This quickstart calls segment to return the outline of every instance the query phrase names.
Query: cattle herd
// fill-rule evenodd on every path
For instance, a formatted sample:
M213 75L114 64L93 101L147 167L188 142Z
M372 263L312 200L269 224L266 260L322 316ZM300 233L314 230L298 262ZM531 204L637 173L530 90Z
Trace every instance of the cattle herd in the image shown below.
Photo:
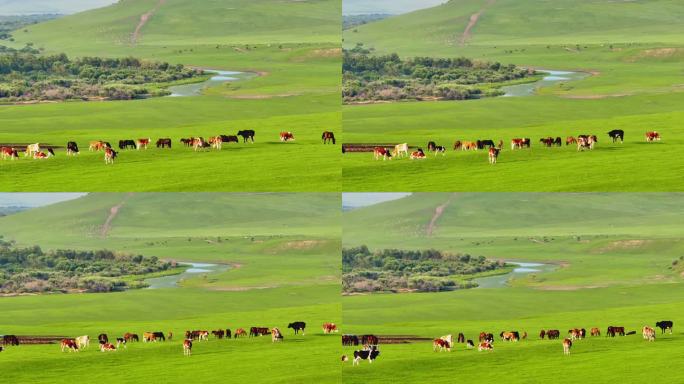
M354 346L363 345L362 349L353 352L353 365L358 365L361 360L368 360L370 364L380 355L379 346L380 337L373 335L358 335L344 334L342 338L342 346ZM586 339L587 333L585 328L568 329L567 336L562 339L563 353L568 356L574 341ZM450 352L455 345L453 335L449 334L432 340L433 352ZM477 351L493 351L495 338L494 333L481 332L478 336ZM528 333L516 331L501 331L498 338L503 342L515 342L528 339ZM626 332L623 326L608 326L606 332L606 337L611 337L633 335L638 332L634 331ZM558 340L561 336L561 331L557 329L540 330L539 339ZM656 322L656 328L660 328L661 334L668 333L673 334L673 322L668 320ZM656 335L655 328L645 325L642 329L643 340L655 341ZM465 344L466 349L475 349L475 344L472 339L467 339L463 333L459 333L455 344ZM602 336L599 328L590 328L590 336L595 337ZM342 361L348 361L349 357L343 354Z
M408 143L403 143L392 146L373 146L373 156L375 160L392 160L392 158L398 158L407 157L412 160L421 159L428 157L422 148L418 148L414 151L410 152ZM488 154L488 159L490 164L495 164L502 149L503 151L504 141L500 140L496 143L490 139L470 141L456 140L453 146L454 151L471 151L486 150ZM593 150L598 140L597 135L590 135L584 134L576 137L572 136L565 137L565 146L576 145L578 151ZM560 137L546 137L540 139L539 143L544 147L550 148L563 146L563 139ZM511 141L511 150L530 148L532 141L530 138L513 138ZM427 143L427 152L433 152L435 156L439 155L446 156L446 147L439 145L433 141ZM623 143L624 139L624 131L616 129L607 133L614 143ZM646 142L660 141L660 134L655 131L650 131L645 134ZM345 148L343 145L343 153Z
M195 151L215 149L221 150L223 143L240 143L239 136L243 143L254 143L255 130L239 130L236 135L220 135L207 138L201 137L180 138L180 144L186 147L192 147ZM109 141L98 140L89 142L88 151L103 151L105 164L113 164L120 151L129 150L147 150L153 140L149 138L140 138L136 140L130 139L119 140L117 152ZM52 146L44 146L45 152L39 143L33 143L20 148L9 146L0 147L0 153L3 160L8 159L12 160L19 159L19 152L23 152L25 157L36 159L46 159L56 156ZM78 144L74 141L68 141L66 147L66 156L77 156L80 152ZM158 149L172 149L172 138L159 138L155 144ZM334 132L324 131L321 137L323 144L336 143ZM280 142L295 141L294 134L290 131L280 132Z
M272 343L281 342L285 339L278 327L251 327L248 334L244 328L237 328L233 333L231 329L203 330L191 330L185 331L182 346L184 355L188 356L192 354L193 343L199 343L203 341L209 341L210 333L216 340L246 337L258 337L271 334ZM153 332L144 332L141 337L134 333L126 333L111 340L106 333L99 334L97 340L100 352L107 352L127 349L128 344L135 342L151 343L172 341L174 336L173 332L166 333L159 331ZM60 351L65 352L77 352L88 349L90 345L90 338L87 334L73 338L63 338L60 342ZM2 346L0 352L7 346L17 346L21 343L16 335L3 335L2 340ZM288 328L293 329L295 335L301 333L303 337L307 323L301 321L296 321L289 324ZM322 327L323 333L328 334L338 332L336 323L325 322Z

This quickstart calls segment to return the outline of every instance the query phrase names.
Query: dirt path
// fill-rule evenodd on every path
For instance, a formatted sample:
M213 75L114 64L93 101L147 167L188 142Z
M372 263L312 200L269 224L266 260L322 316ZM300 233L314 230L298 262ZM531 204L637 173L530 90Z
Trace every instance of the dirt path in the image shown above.
M479 20L480 16L490 7L497 1L495 0L488 0L485 6L476 13L470 16L470 20L463 33L460 40L460 45L463 46L469 41L472 35L471 32L476 25Z
M129 197L133 195L132 193L129 193L120 203L110 208L110 213L102 227L100 234L102 238L107 238L108 234L111 229L111 224L115 217L118 215L119 211Z
M431 220L426 230L427 237L431 237L433 233L436 228L436 223L450 203L453 201L454 195L452 195L447 202L437 207L436 208Z
M141 30L158 9L167 1L165 0L159 0L155 8L146 13L140 16L140 20L135 30L132 35L131 40L132 45L136 45L141 36Z

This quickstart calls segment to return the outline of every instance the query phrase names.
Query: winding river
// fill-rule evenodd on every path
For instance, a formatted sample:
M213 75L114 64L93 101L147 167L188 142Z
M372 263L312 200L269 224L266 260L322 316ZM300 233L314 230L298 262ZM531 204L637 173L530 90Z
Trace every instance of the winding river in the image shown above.
M195 277L201 274L206 274L226 271L230 266L221 264L197 263L180 262L178 264L191 266L183 272L179 274L146 279L144 281L150 285L146 288L149 289L178 288L178 282L187 278Z
M548 74L541 79L535 82L506 86L501 88L505 93L502 97L518 97L533 96L539 88L549 87L558 83L581 80L590 76L590 74L585 72L564 71L550 70L538 70L536 71Z
M255 76L257 74L245 72L230 71L207 69L203 69L205 72L215 74L210 78L203 82L186 84L168 87L168 90L172 93L167 97L184 97L197 96L201 95L203 90L210 87L214 87L229 82L233 82L250 78Z
M548 264L528 262L515 262L507 261L506 263L518 266L510 272L506 274L496 275L473 279L478 285L478 288L503 288L507 287L507 282L512 278L521 277L533 273L542 273L555 270L557 266L552 264Z

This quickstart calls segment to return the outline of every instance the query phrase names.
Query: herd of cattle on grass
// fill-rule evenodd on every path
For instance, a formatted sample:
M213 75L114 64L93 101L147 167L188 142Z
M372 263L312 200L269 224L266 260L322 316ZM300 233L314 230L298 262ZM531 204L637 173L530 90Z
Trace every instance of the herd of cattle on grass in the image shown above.
M209 340L210 334L216 339L237 339L241 337L257 337L271 334L272 343L283 341L284 337L280 329L276 327L251 327L248 334L244 328L237 328L233 334L230 329L206 330L192 330L185 331L182 345L184 355L188 356L192 354L193 342L197 343ZM106 333L100 333L97 338L100 352L106 352L127 349L127 345L132 342L140 342L141 338L136 333L126 333L120 337L115 337L112 341ZM62 352L77 352L90 348L90 338L87 334L73 338L63 338L60 342L60 348ZM142 342L161 342L172 341L174 336L173 332L158 332L143 332L142 337ZM296 321L288 324L288 328L293 329L295 335L305 335L306 322ZM17 346L21 343L16 335L3 335L3 343L0 352L7 346ZM337 333L338 329L335 323L325 322L322 328L325 334Z
M358 335L344 334L342 338L342 346L354 346L363 345L362 349L353 351L353 365L358 365L361 360L367 360L371 364L379 355L379 337L374 335ZM567 336L562 339L563 353L568 356L573 343L586 338L587 332L585 328L574 328L567 331ZM450 352L454 345L453 335L449 334L432 340L433 351L443 351ZM494 333L481 332L478 338L477 351L493 351L495 338ZM511 331L504 331L499 333L499 338L504 342L516 342L528 338L527 332ZM619 326L609 326L606 331L606 337L633 335L638 331L625 332L625 327ZM540 330L539 339L558 340L561 336L560 330L552 329L550 330ZM668 320L656 322L656 328L661 328L661 335L666 332L673 333L673 322ZM649 341L655 341L656 333L655 329L647 325L642 328L643 339ZM465 344L466 349L474 349L477 345L470 339L466 340L464 333L459 333L456 340L456 344ZM601 336L601 330L595 327L590 329L590 335L594 337ZM348 355L342 355L342 362L349 361Z
M412 160L427 158L426 154L422 148L418 148L414 151L409 151L409 143L403 143L391 146L372 146L374 160L407 157ZM493 140L485 139L486 140L466 141L456 140L453 146L453 150L470 151L486 150L488 154L489 164L496 164L498 157L504 146L504 141L500 139L497 144ZM593 150L598 140L597 135L580 135L576 137L572 136L565 137L565 145L577 145L577 151ZM530 148L532 142L530 138L512 138L511 143L511 150ZM549 148L563 146L563 139L559 137L546 137L539 140L542 146ZM433 152L436 157L439 153L445 157L447 148L430 140L427 145L427 152ZM607 133L614 143L624 143L624 131L615 129ZM644 135L647 142L660 141L661 137L657 131L649 131ZM369 146L362 145L357 148L353 145L343 146L343 152L364 149Z
M241 130L235 135L222 135L210 137L207 141L204 137L181 138L180 143L186 147L191 147L196 151L214 149L221 150L224 143L240 143L238 136L242 138L243 143L254 143L255 130ZM115 150L110 142L99 140L89 142L88 151L103 151L105 164L113 164L120 151L129 150L147 150L151 143L151 138L140 138L136 140L131 139L119 140L118 145L119 151ZM24 151L24 157L36 159L46 159L56 156L52 146L45 146L45 152L39 143L35 143L19 149L11 146L4 146L0 148L0 152L3 160L9 159L14 160L19 158L19 152ZM80 153L78 144L74 141L68 141L66 147L66 156L74 156ZM172 138L159 138L156 142L156 147L160 149L172 149ZM324 131L321 137L323 144L336 144L334 133L329 131ZM280 132L279 141L284 142L295 141L295 136L291 131Z

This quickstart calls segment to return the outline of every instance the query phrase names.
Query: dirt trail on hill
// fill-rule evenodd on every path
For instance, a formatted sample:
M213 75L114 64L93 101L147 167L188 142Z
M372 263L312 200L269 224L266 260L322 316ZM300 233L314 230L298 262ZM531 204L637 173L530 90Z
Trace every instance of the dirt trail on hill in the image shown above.
M102 238L106 238L108 234L111 229L111 224L114 219L118 214L120 209L125 203L127 199L133 195L133 193L129 193L120 203L110 208L110 213L102 227L100 234Z
M480 17L487 9L495 4L496 0L488 0L484 7L474 14L470 16L470 20L463 33L460 40L460 45L463 46L469 41L472 35L471 31L476 25Z
M131 40L131 44L136 45L141 36L141 30L158 9L167 1L165 0L159 0L158 4L153 9L142 15L141 14L140 20L135 30L132 35Z
M448 200L443 204L437 207L436 208L431 220L426 230L427 237L431 237L433 233L436 228L436 223L450 203L454 200L455 194L452 194Z

